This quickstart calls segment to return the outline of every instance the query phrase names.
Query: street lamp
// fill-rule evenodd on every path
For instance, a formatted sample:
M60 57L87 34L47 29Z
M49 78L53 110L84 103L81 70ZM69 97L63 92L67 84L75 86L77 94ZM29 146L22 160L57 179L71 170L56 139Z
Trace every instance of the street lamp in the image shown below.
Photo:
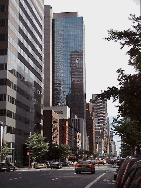
M31 141L31 131L30 133L30 138L29 136L30 140L29 151L29 169L30 167L30 153Z
M3 126L2 128L3 124L3 123L4 122L0 121L1 131L1 156L0 161L2 161L2 144L3 132L3 128L2 130Z

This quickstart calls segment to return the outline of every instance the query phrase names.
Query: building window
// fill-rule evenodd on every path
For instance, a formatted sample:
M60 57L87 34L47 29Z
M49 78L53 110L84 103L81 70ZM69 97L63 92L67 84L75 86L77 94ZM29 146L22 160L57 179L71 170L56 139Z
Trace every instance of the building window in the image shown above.
M6 12L6 5L0 5L0 12Z
M0 49L0 55L7 55L7 49Z
M8 39L8 34L0 34L0 41L7 41Z

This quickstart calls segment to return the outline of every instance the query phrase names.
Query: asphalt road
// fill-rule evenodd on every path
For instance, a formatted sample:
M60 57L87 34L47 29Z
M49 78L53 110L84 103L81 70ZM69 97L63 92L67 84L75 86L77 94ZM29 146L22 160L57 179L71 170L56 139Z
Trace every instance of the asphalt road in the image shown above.
M95 174L87 173L76 174L74 170L74 167L64 167L61 169L31 169L18 169L17 171L13 172L0 172L0 188L52 188L104 188L114 188L114 184L113 175L116 168L112 168L111 165L107 165L103 166L104 165L98 166L100 167L96 166L96 170Z

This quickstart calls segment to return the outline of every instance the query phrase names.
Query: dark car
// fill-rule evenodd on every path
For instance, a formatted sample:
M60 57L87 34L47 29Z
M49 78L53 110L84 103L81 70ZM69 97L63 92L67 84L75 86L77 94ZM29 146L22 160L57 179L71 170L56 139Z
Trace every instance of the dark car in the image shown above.
M61 162L52 162L50 166L52 170L52 168L57 168L59 169L63 167L62 166Z
M8 171L6 172L15 171L16 170L15 166L14 166L11 164L3 162L1 162L0 165L0 171Z
M117 164L118 168L117 168L115 173L114 174L114 180L116 180L117 176L118 173L121 166L125 159L126 158L122 158L117 160Z
M136 162L127 173L125 179L123 183L123 187L126 188L141 188L141 160L140 160Z
M122 164L118 172L117 177L115 184L115 188L122 188L123 186L123 184L127 176L127 174L128 172L135 163L136 162L140 159L136 157L130 157L132 156L128 157L127 157Z
M75 171L76 173L87 172L95 173L95 165L90 161L79 161L75 166Z

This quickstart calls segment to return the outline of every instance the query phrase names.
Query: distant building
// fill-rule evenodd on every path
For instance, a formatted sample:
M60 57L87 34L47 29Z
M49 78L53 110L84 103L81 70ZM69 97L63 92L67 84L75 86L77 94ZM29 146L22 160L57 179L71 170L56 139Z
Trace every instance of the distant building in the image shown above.
M51 107L44 107L44 112L49 111L47 110L51 111L50 110L57 114L58 115L59 123L59 130L58 135L59 141L59 145L64 144L65 144L69 145L72 149L73 145L73 126L70 120L70 108L67 106L53 106ZM44 129L44 135L48 134L48 132L49 130L51 135L51 128L50 130ZM44 116L45 120L47 118ZM43 114L45 115L45 113Z
M55 143L53 144L58 144L59 146L59 115L52 110L44 110L43 115L44 115L43 128L43 136L46 137L45 141L51 143L51 144Z
M100 153L98 154L102 156L106 155L104 154L106 150L107 145L106 140L107 136L106 133L105 129L106 131L107 121L107 100L104 100L104 101L100 99L98 99L95 101L97 94L92 94L92 99L90 101L93 105L94 109L95 121L95 134L96 140L97 152Z
M93 103L87 103L86 106L86 125L87 133L89 140L89 151L94 151L92 150L96 149L95 136L95 121L94 112L94 108L92 104Z

